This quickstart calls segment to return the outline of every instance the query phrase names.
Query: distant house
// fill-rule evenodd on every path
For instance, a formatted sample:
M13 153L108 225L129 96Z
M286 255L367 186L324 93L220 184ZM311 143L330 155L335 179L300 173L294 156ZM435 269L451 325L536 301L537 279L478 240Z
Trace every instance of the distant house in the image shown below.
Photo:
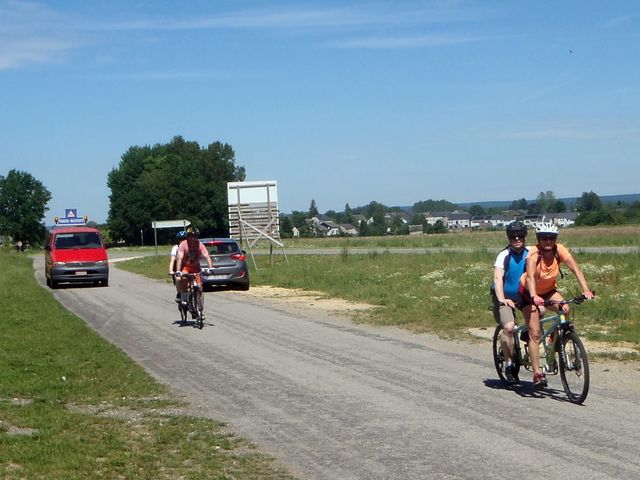
M551 213L545 215L546 222L550 222L560 227L568 227L574 225L576 220L578 216L578 212L564 212L562 213Z
M339 236L341 235L341 231L340 226L336 223L332 221L324 221L319 224L325 229L323 233L327 236Z
M424 233L423 230L423 226L421 225L409 225L409 235L421 235Z
M486 229L492 227L493 223L492 216L488 215L477 215L471 217L469 227L475 229Z
M356 214L352 215L353 219L356 223L356 225L360 226L363 222L367 225L371 225L374 221L373 217L367 217L363 215L359 214Z
M404 224L408 224L409 222L407 213L403 212L388 212L386 213L385 214L385 218L387 222L392 222L395 218L399 218L401 223Z
M357 236L359 232L358 229L351 224L340 224L339 227L340 230L343 234L351 236Z
M427 224L431 226L435 225L440 220L444 225L448 225L448 217L450 214L450 212L427 212L425 216L425 220Z
M453 229L454 230L459 229L470 228L471 224L471 215L464 213L451 213L448 217L448 221L447 225L449 229Z

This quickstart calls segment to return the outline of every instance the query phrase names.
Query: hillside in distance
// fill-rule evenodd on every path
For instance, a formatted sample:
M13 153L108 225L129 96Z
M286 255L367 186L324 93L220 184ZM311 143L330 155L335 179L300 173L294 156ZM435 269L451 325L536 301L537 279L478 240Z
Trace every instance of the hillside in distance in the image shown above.
M620 202L628 204L638 201L640 201L640 193L636 193L632 194L608 195L598 196L603 204L610 204ZM457 205L463 208L468 208L474 205L479 205L485 208L508 208L512 201L494 201L476 202L458 203ZM570 208L575 204L580 197L565 197L556 199L562 201ZM533 203L536 199L527 199L527 203Z

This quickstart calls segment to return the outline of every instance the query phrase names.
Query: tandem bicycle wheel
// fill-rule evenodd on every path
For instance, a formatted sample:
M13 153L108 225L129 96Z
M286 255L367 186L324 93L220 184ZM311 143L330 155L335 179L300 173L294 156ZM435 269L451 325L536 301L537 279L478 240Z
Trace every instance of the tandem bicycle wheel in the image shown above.
M560 374L564 390L570 402L580 404L584 402L587 396L589 388L589 366L587 353L581 340L575 332L569 332L564 335L562 340L563 346L559 354L560 360L559 364Z
M505 369L506 361L501 345L501 337L503 328L502 325L497 325L494 332L492 344L492 349L495 367L499 377L504 384L511 385L513 384L508 381L505 375ZM519 373L520 367L517 356L516 354L513 360L513 364L515 368L515 374L516 380Z

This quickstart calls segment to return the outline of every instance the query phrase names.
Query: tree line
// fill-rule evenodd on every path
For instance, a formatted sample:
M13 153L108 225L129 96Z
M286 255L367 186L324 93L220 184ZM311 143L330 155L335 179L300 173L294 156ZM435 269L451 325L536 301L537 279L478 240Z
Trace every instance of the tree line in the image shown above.
M586 225L640 223L640 200L629 204L622 202L608 203L602 202L599 196L593 191L583 193L574 204L568 205L563 201L557 199L552 191L540 192L534 201L528 201L524 198L513 200L508 206L506 211L516 212L516 216L557 213L577 211L576 225ZM358 236L371 236L388 234L401 235L409 233L409 226L401 221L400 217L391 215L391 220L387 221L387 213L407 211L401 207L390 207L372 200L368 205L352 208L347 202L344 211L327 210L324 215L339 224L350 224L359 229ZM466 209L446 200L429 200L416 202L409 211L410 225L422 225L424 233L446 233L448 229L441 220L431 225L426 219L426 213L443 212L450 213L456 211L468 213L472 216L499 215L504 213L506 208L499 207L485 208L479 204L475 204ZM301 237L310 237L318 235L307 220L320 215L316 202L312 200L308 211L294 211L290 214L281 214L280 219L281 235L286 238L293 235L293 226L297 229ZM370 221L366 223L357 221L354 215L361 215Z
M227 182L244 181L246 176L245 168L236 165L234 149L227 143L214 142L204 147L193 141L186 141L180 136L175 136L169 143L150 146L131 146L121 157L119 164L108 173L107 184L110 190L108 219L106 225L107 237L114 241L120 240L132 244L139 243L141 234L146 238L153 238L152 221L185 218L198 226L203 235L228 236ZM46 234L46 228L43 221L51 195L48 189L30 173L13 169L5 176L0 175L0 236L34 245L41 244ZM534 201L529 202L523 198L512 201L508 208L529 214L559 213L574 209L578 214L576 225L640 223L640 201L604 203L594 191L586 192L571 206L557 199L552 191L539 193ZM366 205L353 208L347 203L341 212L329 210L324 213L338 224L350 224L359 229L360 235L385 235L390 229L393 234L408 234L408 226L395 215L388 221L386 214L405 211L400 207L392 207L373 201ZM413 225L423 225L423 230L428 233L447 232L447 227L441 223L433 225L426 222L425 213L460 210L459 206L446 200L430 200L418 201L412 206L409 223ZM315 235L307 219L320 214L316 201L312 200L308 211L296 211L280 217L281 236L290 237L293 227L297 227L302 237ZM500 214L504 209L494 208L486 209L478 204L469 207L467 212L472 215ZM163 243L171 241L175 232L158 231L158 240ZM366 224L356 221L356 215L361 215L369 220Z

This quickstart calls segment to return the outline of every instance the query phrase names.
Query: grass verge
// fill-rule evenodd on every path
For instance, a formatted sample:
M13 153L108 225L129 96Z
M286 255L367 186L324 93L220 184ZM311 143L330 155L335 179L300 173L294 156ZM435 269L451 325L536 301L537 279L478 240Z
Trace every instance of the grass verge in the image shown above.
M181 403L121 351L103 340L87 327L83 321L60 306L51 293L39 286L34 278L31 258L14 252L0 251L0 290L2 294L0 344L0 477L4 479L94 479L98 478L163 479L292 479L269 458L259 453L255 446L228 431L224 424L190 415L187 405Z

